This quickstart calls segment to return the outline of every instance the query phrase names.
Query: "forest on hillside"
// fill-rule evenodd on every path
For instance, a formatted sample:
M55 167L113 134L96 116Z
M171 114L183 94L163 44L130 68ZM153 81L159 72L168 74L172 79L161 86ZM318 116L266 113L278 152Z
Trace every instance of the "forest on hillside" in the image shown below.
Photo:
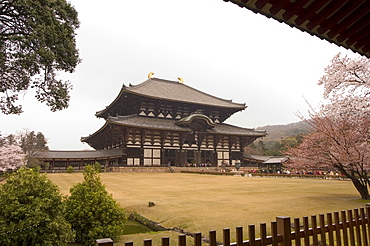
M269 125L261 127L255 128L258 130L266 130L268 135L266 137L260 138L255 141L249 145L245 149L245 153L251 155L277 156L282 156L288 147L294 147L300 144L304 135L310 131L310 127L308 123L303 121L298 122L284 125Z

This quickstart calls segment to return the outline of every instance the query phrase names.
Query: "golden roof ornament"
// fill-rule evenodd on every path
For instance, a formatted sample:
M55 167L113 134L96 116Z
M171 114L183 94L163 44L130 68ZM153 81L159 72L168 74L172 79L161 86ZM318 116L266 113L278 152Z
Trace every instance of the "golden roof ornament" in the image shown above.
M154 78L154 73L152 72L151 71L148 75L148 77L149 79Z
M183 79L180 77L178 77L179 83L183 84L181 83L183 83Z

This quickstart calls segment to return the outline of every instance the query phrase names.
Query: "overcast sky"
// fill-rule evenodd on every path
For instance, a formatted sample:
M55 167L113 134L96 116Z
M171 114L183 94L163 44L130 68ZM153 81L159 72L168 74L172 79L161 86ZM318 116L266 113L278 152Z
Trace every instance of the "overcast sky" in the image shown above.
M177 77L182 77L185 84L209 94L240 103L246 103L248 109L230 116L228 123L251 128L268 125L285 124L299 121L296 112L306 113L309 107L306 100L315 108L322 100L322 88L317 85L317 81L324 74L324 69L338 52L352 55L352 52L261 15L222 0L143 0L139 1L119 0L96 1L98 0L71 0L78 12L81 25L77 32L77 44L82 62L73 74L60 74L61 78L70 80L73 86L69 108L55 113L51 112L48 107L38 102L30 90L21 99L25 112L19 116L0 115L0 130L3 135L19 132L25 129L42 133L48 138L49 148L58 150L91 149L88 145L80 142L80 138L92 134L103 126L105 121L95 117L95 113L103 109L115 99L123 84L138 84L146 80L149 72L155 72L154 77L177 81Z

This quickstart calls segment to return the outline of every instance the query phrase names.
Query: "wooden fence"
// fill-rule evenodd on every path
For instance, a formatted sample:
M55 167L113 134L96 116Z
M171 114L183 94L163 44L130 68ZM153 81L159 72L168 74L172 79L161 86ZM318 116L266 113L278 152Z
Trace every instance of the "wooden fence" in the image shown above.
M228 246L266 246L270 245L275 246L321 246L325 245L336 246L366 246L370 245L370 224L369 220L370 212L370 204L366 204L366 208L362 208L351 210L324 214L318 216L304 217L301 221L298 217L291 221L290 217L281 216L276 218L276 221L271 222L270 233L272 235L267 235L267 227L266 223L260 223L260 233L259 238L256 238L256 229L255 225L249 225L247 229L248 233L248 240L244 240L245 235L242 227L236 227L236 242L230 243L230 229L223 229L223 242L217 242L216 237L216 231L210 231L208 237L203 237L201 233L194 233L194 246L202 246L202 241L206 241L211 246L221 245ZM178 246L186 246L186 235L178 235ZM166 237L162 239L161 246L170 246L170 239ZM144 246L152 246L152 240L144 240ZM124 246L133 246L133 242L126 242Z

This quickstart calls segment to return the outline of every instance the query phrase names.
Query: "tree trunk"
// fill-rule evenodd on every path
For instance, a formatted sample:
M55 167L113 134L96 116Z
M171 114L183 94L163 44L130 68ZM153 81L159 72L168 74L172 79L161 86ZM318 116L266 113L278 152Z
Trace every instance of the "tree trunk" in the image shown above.
M365 181L365 185L360 182L357 178L353 177L350 178L355 187L360 194L362 199L369 200L370 200L369 191L366 183Z
M367 175L364 176L366 177L361 176L357 177L356 176L349 173L345 170L343 166L338 164L339 165L333 165L338 168L340 172L351 180L356 189L360 194L362 199L369 200L370 200L370 197L368 187L368 182L360 182L360 180L365 179L367 179Z

